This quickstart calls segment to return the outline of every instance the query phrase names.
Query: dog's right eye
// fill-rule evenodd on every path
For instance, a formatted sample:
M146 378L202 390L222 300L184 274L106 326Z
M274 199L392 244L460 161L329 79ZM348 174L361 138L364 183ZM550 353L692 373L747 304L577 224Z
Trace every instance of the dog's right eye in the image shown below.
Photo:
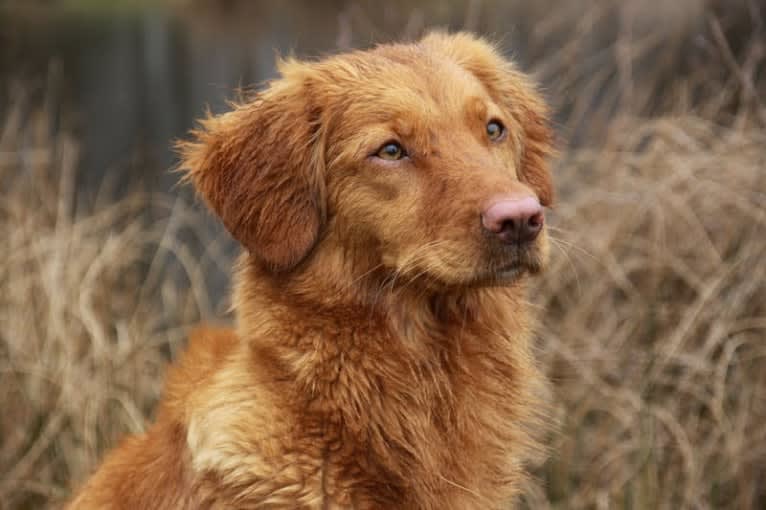
M504 137L506 130L505 126L498 120L494 119L489 122L486 127L486 131L489 138L493 141L499 141Z
M376 154L376 156L382 159L392 161L399 160L405 157L406 153L400 144L396 142L388 142L380 148Z

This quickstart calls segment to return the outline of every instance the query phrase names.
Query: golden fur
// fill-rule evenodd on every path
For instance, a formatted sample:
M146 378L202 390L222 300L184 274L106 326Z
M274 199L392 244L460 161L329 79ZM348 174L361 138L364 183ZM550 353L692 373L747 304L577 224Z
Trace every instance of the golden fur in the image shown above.
M206 202L245 249L236 272L236 330L203 328L192 335L187 353L170 369L156 421L143 436L130 437L111 453L69 507L78 509L257 508L348 508L475 509L506 508L525 481L525 463L538 446L530 430L539 428L541 378L532 356L524 280L543 267L548 253L545 231L529 246L512 250L495 245L481 233L479 215L483 202L500 193L533 193L543 205L550 205L553 192L545 160L551 145L544 104L527 79L488 44L468 34L435 33L414 44L382 46L314 62L282 61L279 78L253 99L230 112L204 121L194 140L181 145L183 168ZM408 158L395 161L379 159L375 151L391 139L407 148ZM507 136L495 142L487 139L486 122L494 117L506 125ZM510 262L516 264L512 274L500 269Z

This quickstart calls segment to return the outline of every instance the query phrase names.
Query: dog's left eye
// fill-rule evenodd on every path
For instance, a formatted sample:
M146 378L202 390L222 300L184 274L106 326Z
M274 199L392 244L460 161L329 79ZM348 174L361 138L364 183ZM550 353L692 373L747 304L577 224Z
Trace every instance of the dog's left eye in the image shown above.
M500 139L505 133L506 127L498 120L491 120L486 127L486 131L488 136L492 141L496 141Z
M406 153L400 144L392 141L385 144L380 148L376 154L376 156L382 159L394 161L395 160L399 160L405 157Z

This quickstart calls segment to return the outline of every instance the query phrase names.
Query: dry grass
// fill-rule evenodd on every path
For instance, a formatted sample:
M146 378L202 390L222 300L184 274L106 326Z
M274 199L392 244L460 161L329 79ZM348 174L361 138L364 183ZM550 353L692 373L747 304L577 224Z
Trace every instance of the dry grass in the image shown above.
M603 149L575 151L565 157L559 172L562 186L569 190L555 213L558 256L536 292L542 307L541 350L548 373L556 385L561 432L551 446L555 454L541 474L546 477L547 495L537 495L532 508L546 508L544 501L562 508L762 508L766 501L766 315L766 149L766 135L761 130L733 131L693 117L616 124Z
M564 148L556 170L561 202L551 217L556 246L551 270L537 283L533 297L540 307L540 357L554 384L556 417L562 426L551 442L552 457L538 472L542 483L525 496L529 508L714 508L766 508L766 195L763 62L766 49L757 3L733 0L740 10L720 13L722 3L687 0L689 19L660 13L664 23L649 32L658 15L618 9L612 1L579 0L557 10L521 2L515 8L549 23L525 35L529 55L560 111L564 138L578 143ZM197 228L201 219L179 199L136 191L117 201L109 193L85 208L73 202L78 146L64 133L51 133L45 111L31 116L20 106L0 121L0 240L0 385L0 508L54 508L123 432L140 430L159 394L163 364L182 346L186 327L214 314L204 275L230 265L216 238ZM196 235L208 249L201 255L190 240ZM616 31L606 29L614 19L622 20Z
M206 269L199 254L191 254L186 228L202 222L176 198L134 192L117 201L110 200L110 193L90 207L76 213L73 201L78 149L76 143L63 133L51 136L46 111L25 118L19 106L5 120L0 138L0 184L4 194L0 207L0 239L4 240L0 270L0 441L0 508L43 508L61 501L68 493L72 480L82 479L120 435L141 430L161 391L161 376L165 362L182 345L187 327L213 314L201 272ZM210 242L207 249L225 266L225 256L217 253L218 243Z

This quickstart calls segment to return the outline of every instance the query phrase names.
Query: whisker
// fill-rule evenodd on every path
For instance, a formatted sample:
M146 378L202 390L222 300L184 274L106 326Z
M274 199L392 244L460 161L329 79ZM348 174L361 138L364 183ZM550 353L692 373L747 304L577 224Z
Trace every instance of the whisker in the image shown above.
M347 286L347 288L350 288L356 284L361 280L375 271L385 266L384 265L383 263L379 263L373 267L356 278L353 279Z
M554 247L558 248L565 258L571 270L574 275L578 291L578 294L582 295L582 290L581 283L579 277L579 273L576 266L573 261L568 251L561 246L561 241L551 237L551 243Z
M581 246L570 241L567 241L561 238L556 237L549 234L549 239L554 242L563 245L568 248L576 250L589 257L593 260L598 260L596 256L585 249Z
M453 481L448 479L442 475L438 474L439 478L440 478L445 482L455 487L475 496L480 499L483 499L481 495L475 491L468 488Z

